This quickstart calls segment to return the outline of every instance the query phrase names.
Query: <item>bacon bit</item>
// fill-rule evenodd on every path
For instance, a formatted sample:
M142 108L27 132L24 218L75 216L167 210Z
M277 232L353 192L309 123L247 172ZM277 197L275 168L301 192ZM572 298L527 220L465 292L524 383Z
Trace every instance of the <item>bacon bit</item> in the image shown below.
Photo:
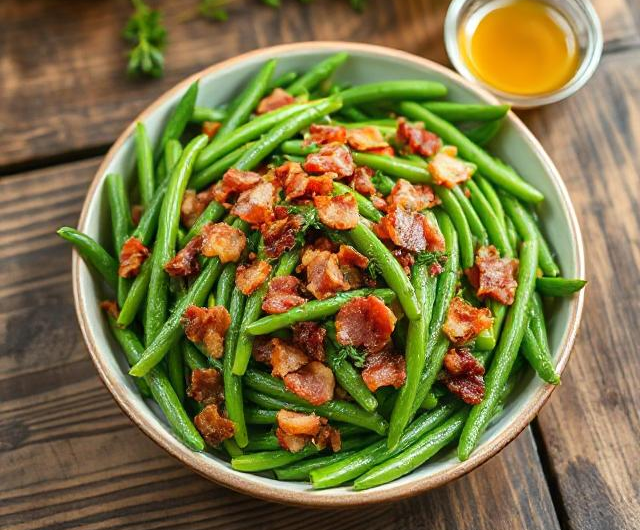
M225 440L234 436L235 432L234 423L227 418L220 415L217 404L209 404L194 418L194 423L198 430L205 440L211 446L215 446Z
M224 388L222 375L219 371L213 368L208 368L204 369L196 369L192 371L190 384L186 394L198 402L206 404L220 404L224 398Z
M389 145L389 146L371 149L367 151L368 153L383 156L388 156L392 157L395 156L395 152L393 147Z
M296 236L303 224L303 218L299 215L290 215L285 218L277 220L267 224L263 224L260 228L263 237L265 254L269 257L274 259L280 257L284 252L293 248L296 243Z
M275 176L280 182L283 187L286 187L288 180L299 174L303 176L307 176L307 173L303 170L301 165L296 162L289 161L275 168Z
M132 236L123 244L120 254L120 260L118 273L121 278L131 278L136 276L139 274L141 266L148 257L150 253L148 248L144 246L140 240Z
M274 218L273 206L275 198L276 190L273 184L269 182L264 182L252 188L241 193L231 211L232 214L237 216L249 223L255 225L271 222Z
M271 365L271 358L274 346L273 339L261 336L257 336L254 340L252 347L252 355L255 360L264 364Z
M329 237L322 236L315 239L310 247L305 247L305 252L310 248L317 250L323 250L331 252L337 252L339 246L328 238ZM303 255L302 261L306 264L306 262Z
M347 130L341 126L337 126L312 124L309 129L310 135L305 141L306 145L314 144L321 145L332 143L339 143L344 144L347 140Z
M240 193L248 190L259 184L263 178L260 174L250 171L244 171L233 168L228 169L222 177L222 182L225 188L230 192Z
M418 252L426 250L435 251L445 251L445 245L444 238L437 226L431 224L424 215L416 212L410 212L398 207L391 207L387 215L384 216L376 228L376 232L382 239L389 239L398 246L413 252Z
M328 425L324 425L320 427L318 434L314 437L313 442L318 449L322 450L329 445L334 453L341 450L341 436L339 430Z
M339 310L335 320L337 342L342 345L361 346L369 353L374 353L383 349L385 345L389 343L397 319L393 313L380 298L371 295L366 297L359 297L351 299Z
M414 185L403 179L399 179L395 185L387 199L389 206L398 206L410 211L420 211L426 208L431 208L437 205L441 202L436 196L432 188L427 185Z
M326 330L316 322L299 322L292 326L293 336L293 343L304 351L311 359L323 362L325 359L324 340L326 335Z
M463 348L451 348L444 357L443 364L446 371L451 375L457 376L466 374L475 375L484 375L485 371L483 366L471 353L470 349L462 347Z
M392 254L400 264L404 270L405 274L410 275L412 266L415 262L415 258L413 254L409 251L401 248L398 248L391 251Z
M229 312L223 306L217 306L210 308L203 308L193 305L189 305L185 311L181 319L181 323L184 328L185 334L189 340L195 343L202 343L210 356L214 358L220 358L223 353L223 344L225 334L231 322Z
M450 376L445 374L440 379L450 392L460 397L466 403L472 405L476 405L482 402L485 392L484 378L478 375L456 376Z
M335 386L335 380L334 375L330 368L317 361L312 361L297 371L286 375L284 379L285 386L291 391L314 405L321 405L332 399Z
M290 435L284 432L281 428L277 428L275 433L278 439L279 444L283 449L294 453L298 452L303 449L309 440L309 437L300 435Z
M430 277L431 276L436 276L440 274L444 271L444 267L439 261L430 265L429 270Z
M455 348L449 350L444 358L444 367L446 371L442 372L438 378L451 392L457 395L467 404L475 405L481 402L484 396L485 388L483 376L485 372L484 368L480 363L470 352L469 348Z
M198 260L198 254L202 248L203 240L202 236L199 235L190 240L185 247L178 252L174 257L165 264L164 269L169 275L174 277L179 276L190 276L199 272L200 268Z
M384 139L380 131L377 127L369 126L361 128L348 129L346 134L348 146L358 151L369 151L373 149L379 149L388 147L390 145Z
M289 162L276 169L276 176L282 184L285 190L287 202L297 198L306 197L312 197L317 194L330 194L333 188L333 176L336 174L330 173L317 177L309 177L298 163Z
M443 331L454 344L463 344L475 337L482 331L491 327L493 322L491 311L487 308L476 308L459 297L454 297L452 300L448 310L447 319L443 327Z
M348 148L344 145L336 143L332 143L322 147L317 153L313 153L308 155L304 163L304 170L310 173L316 173L323 174L329 172L335 173L340 177L348 177L352 175L355 169L355 165L350 152Z
M337 255L330 253L332 252L321 250L307 250L303 256L302 266L306 266L307 282L308 280L307 289L318 299L323 299L335 295L337 292L349 290L350 286L345 280L339 267Z
M370 390L374 392L379 388L385 386L392 386L399 389L404 383L406 379L406 367L404 357L400 354L394 352L388 347L367 356L364 367L361 373L362 379Z
M181 209L181 218L182 224L188 228L191 228L213 198L213 195L207 190L196 194L195 190L187 189L184 194Z
M291 104L295 102L295 98L280 87L274 89L271 93L260 101L256 110L256 114L260 115Z
M272 374L275 377L283 378L288 374L296 371L308 363L309 359L301 349L294 345L278 338L272 339L273 347L271 354Z
M500 258L499 253L494 245L480 247L477 252L474 267L467 269L465 273L473 286L477 289L477 296L482 297L487 296L505 305L513 305L517 283L516 279L519 263L518 259Z
M141 204L136 204L131 207L131 216L133 224L133 225L137 227L144 212L144 208Z
M348 283L351 289L357 289L361 287L365 283L365 279L363 274L361 270L353 266L340 266L340 269L346 282Z
M100 308L104 310L110 316L115 320L117 320L119 316L120 312L116 302L112 300L105 300L100 303Z
M236 271L235 280L236 287L245 295L247 296L251 294L259 287L260 287L269 275L272 268L268 262L260 260L249 265L244 264L239 266Z
M411 125L402 117L398 119L397 132L397 138L400 143L407 144L408 148L411 153L418 154L426 157L430 157L436 154L442 148L442 143L439 137L433 133L424 129L424 124L420 123Z
M292 435L300 435L315 436L319 433L321 426L321 417L314 414L306 414L282 409L277 412L276 418L279 427L285 434Z
M262 304L262 310L269 314L277 314L286 312L294 307L301 305L308 300L301 296L302 284L299 279L290 275L288 276L282 276L273 278L269 283L268 290Z
M374 195L376 191L371 179L374 175L374 171L370 168L365 166L360 166L355 169L351 185L355 190L364 195Z
M208 223L202 227L201 233L203 240L201 253L207 257L219 257L222 263L233 262L238 261L246 245L246 236L242 231L225 223Z
M350 193L337 196L330 196L320 195L314 197L314 204L317 210L320 221L327 226L337 230L346 230L354 228L358 224L359 216L357 203L355 197Z
M351 246L342 244L339 249L337 255L340 266L354 266L364 270L369 265L369 259Z
M428 169L435 183L451 189L457 185L470 179L473 173L472 166L459 159L442 152L434 156L428 165Z
M222 122L212 121L204 121L202 125L202 133L207 135L210 139L215 136L222 125Z
M372 196L370 200L376 209L383 212L387 210L387 204L383 198L378 196Z

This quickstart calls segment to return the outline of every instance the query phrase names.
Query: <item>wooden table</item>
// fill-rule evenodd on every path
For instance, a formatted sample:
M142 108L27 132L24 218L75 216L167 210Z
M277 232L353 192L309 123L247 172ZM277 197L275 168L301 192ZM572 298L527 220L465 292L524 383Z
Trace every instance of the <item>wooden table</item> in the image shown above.
M170 36L165 78L155 81L136 81L125 78L124 45L118 35L129 13L128 1L4 0L0 6L0 347L0 527L5 529L244 528L435 529L640 529L640 359L640 125L640 4L635 0L599 0L595 3L604 25L605 51L598 71L587 87L565 102L521 114L561 170L576 207L586 243L589 284L582 327L564 381L533 425L495 458L471 474L443 488L397 504L343 512L302 510L255 500L211 484L179 465L144 436L120 411L98 379L79 332L72 302L69 247L53 234L57 226L75 224L88 185L104 153L122 129L144 107L174 83L201 68L244 51L277 43L319 39L372 42L402 49L446 63L442 32L446 0L371 1L363 16L352 12L342 0L319 0L307 6L291 0L280 12L250 0L235 2L227 24L212 24L200 19L180 22L196 0L163 0Z

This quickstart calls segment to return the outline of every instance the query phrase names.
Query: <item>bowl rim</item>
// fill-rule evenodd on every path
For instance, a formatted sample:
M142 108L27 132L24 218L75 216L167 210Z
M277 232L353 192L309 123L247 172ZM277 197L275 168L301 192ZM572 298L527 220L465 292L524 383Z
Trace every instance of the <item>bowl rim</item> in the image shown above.
M145 422L138 411L134 393L121 384L110 370L92 332L92 324L82 310L86 294L80 281L81 258L75 250L72 262L72 278L75 308L81 331L93 362L103 383L124 413L152 440L172 456L205 478L236 491L266 500L292 505L321 508L355 507L403 499L436 488L464 475L484 463L517 437L530 423L555 389L554 385L542 384L527 401L526 405L496 437L478 448L469 459L441 472L414 482L337 495L328 493L333 490L314 490L296 491L284 488L270 488L258 482L256 475L233 472L209 461L202 462L200 453L194 452L160 426ZM489 92L442 65L404 51L377 45L339 41L309 41L256 49L212 65L188 77L161 95L138 115L122 132L104 157L88 189L78 224L79 231L85 230L89 208L110 163L134 130L136 122L146 119L167 99L183 91L196 80L250 59L261 57L269 58L292 52L360 52L409 62L430 71L435 71L447 78L451 83L461 85L480 99L493 105L499 101ZM575 244L574 255L577 276L584 277L585 266L582 236L572 202L562 178L540 143L517 116L510 110L508 118L539 158L559 192L561 203L569 218L571 235ZM581 318L585 291L581 291L572 301L569 320L557 357L557 371L562 373L569 359Z

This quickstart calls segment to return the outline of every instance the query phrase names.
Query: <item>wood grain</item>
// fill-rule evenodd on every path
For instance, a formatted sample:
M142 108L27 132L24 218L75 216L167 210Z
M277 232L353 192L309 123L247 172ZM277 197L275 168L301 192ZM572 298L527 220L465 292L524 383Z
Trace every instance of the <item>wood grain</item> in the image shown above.
M119 36L130 11L128 0L95 1L73 0L4 0L0 5L0 150L0 166L5 174L11 170L103 152L125 126L151 101L184 77L214 63L252 49L274 44L310 40L343 40L369 42L398 48L446 63L441 24L449 2L445 0L405 0L401 1L371 0L363 14L353 13L346 0L319 0L308 3L289 1L283 10L274 10L254 0L233 1L228 24L211 23L193 15L197 0L166 0L153 2L164 10L170 37L166 58L166 76L160 80L132 80L125 77L126 45ZM607 46L615 48L639 44L638 34L625 0L596 0L595 4L602 18ZM38 28L37 40L33 38L32 28Z
M308 511L255 500L214 485L175 462L141 433L118 408L100 382L89 359L75 319L69 273L71 250L53 234L61 224L75 224L85 190L99 162L94 159L0 180L0 296L3 300L0 316L0 528L26 529L222 528L226 529L271 528L303 529L315 524L343 529L450 528L453 521L459 529L559 528L530 429L525 431L512 445L482 468L456 482L438 490L398 504L350 511Z

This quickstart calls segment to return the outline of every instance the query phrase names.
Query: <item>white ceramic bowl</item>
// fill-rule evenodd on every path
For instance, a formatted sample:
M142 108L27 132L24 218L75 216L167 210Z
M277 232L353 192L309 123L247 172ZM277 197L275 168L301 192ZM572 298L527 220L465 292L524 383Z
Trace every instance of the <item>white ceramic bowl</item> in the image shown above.
M225 462L209 454L192 452L174 437L158 409L141 397L127 372L127 364L111 335L98 304L102 298L100 286L77 255L73 259L73 285L78 319L91 356L104 383L125 413L156 443L193 470L213 481L241 492L273 501L318 507L347 507L399 499L439 486L470 471L498 452L521 432L536 415L554 388L529 373L509 399L502 414L485 433L478 448L466 462L459 462L452 451L446 451L412 473L392 483L362 492L354 492L348 486L313 492L308 484L283 482L234 470ZM157 140L170 110L193 81L200 79L199 105L216 105L228 101L252 76L266 59L279 58L278 71L305 70L332 53L347 51L351 57L336 75L338 80L355 84L392 79L432 79L444 83L450 89L450 98L454 101L496 103L495 98L444 67L414 55L382 47L344 42L311 42L272 47L248 53L203 70L180 83L149 106L137 119L145 122L153 140ZM503 129L494 140L491 149L518 170L520 174L544 193L546 200L539 210L543 226L553 248L557 250L560 268L567 277L584 277L584 258L580 231L572 205L560 175L536 139L513 113L509 113ZM128 179L134 174L134 120L110 149L90 186L79 221L79 229L102 242L108 241L110 228L107 200L103 189L105 174L118 171ZM568 360L580 319L584 296L580 294L557 303L549 322L549 339L558 371L562 372Z

